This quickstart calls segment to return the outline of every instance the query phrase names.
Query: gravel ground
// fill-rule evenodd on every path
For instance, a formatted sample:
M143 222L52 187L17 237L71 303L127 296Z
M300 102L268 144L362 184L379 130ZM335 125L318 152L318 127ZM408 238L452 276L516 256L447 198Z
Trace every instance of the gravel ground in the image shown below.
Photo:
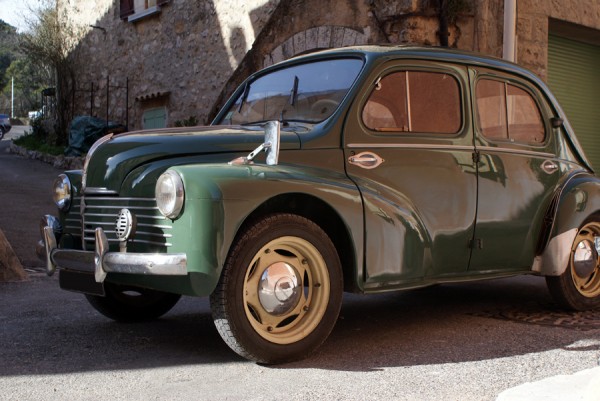
M338 324L329 339L317 353L303 361L277 366L262 366L240 359L222 342L212 323L207 299L186 297L165 317L155 322L136 324L118 324L98 315L80 295L59 290L56 278L32 271L30 282L0 284L0 343L11 346L0 349L0 383L2 400L110 399L121 400L276 400L280 399L299 400L494 400L503 391L515 386L561 374L570 374L597 366L600 355L600 330L588 327L587 323L555 319L553 324L543 325L493 317L485 317L517 310L529 312L537 319L552 308L542 279L534 277L513 278L466 285L447 285L416 291L370 296L346 295Z

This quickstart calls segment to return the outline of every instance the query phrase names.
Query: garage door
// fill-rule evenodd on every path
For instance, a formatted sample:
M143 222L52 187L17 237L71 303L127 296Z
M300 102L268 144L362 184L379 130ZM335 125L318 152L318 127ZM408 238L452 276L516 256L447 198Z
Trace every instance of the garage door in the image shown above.
M551 34L549 38L548 55L548 82L551 89L561 104L587 156L595 170L597 175L600 175L600 111L600 59L600 47L580 42Z

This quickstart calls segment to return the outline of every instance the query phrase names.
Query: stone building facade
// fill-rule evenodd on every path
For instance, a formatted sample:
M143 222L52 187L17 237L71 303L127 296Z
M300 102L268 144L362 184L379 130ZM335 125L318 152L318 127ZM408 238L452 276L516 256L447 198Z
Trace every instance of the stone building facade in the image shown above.
M295 55L330 47L377 43L441 45L503 57L505 27L514 27L515 62L531 69L545 80L549 80L548 42L556 35L596 46L600 45L600 0L285 0L58 0L58 6L71 24L82 27L83 31L72 57L76 69L73 102L76 114L90 114L127 124L129 129L174 125L191 117L201 123L207 123L224 100L249 73ZM516 18L513 26L505 17L505 7L515 4Z

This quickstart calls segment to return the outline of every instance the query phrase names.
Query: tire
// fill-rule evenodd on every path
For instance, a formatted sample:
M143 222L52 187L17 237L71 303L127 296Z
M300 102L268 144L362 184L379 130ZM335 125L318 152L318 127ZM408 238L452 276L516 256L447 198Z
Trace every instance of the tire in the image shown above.
M600 237L600 220L596 218L587 220L579 230L572 245L568 265L564 273L559 276L546 277L547 284L550 292L557 303L563 308L581 311L600 308L600 259L594 244L594 237Z
M260 363L271 364L293 361L306 357L323 343L335 325L341 306L343 283L341 264L336 250L331 240L321 228L308 219L293 214L272 214L253 224L239 236L228 256L219 283L210 298L213 317L217 330L229 347L241 356Z
M149 289L125 286L109 283L105 283L105 296L86 295L88 302L99 312L103 315L116 321L123 322L135 322L148 321L156 319L163 315L173 308L182 295L163 292Z
M0 140L2 140L5 134L5 131L3 127L0 127Z

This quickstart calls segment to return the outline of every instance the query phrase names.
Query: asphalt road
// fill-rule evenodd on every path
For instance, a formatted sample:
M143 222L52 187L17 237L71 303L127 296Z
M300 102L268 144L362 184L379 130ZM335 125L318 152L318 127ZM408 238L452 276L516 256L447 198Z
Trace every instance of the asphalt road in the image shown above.
M41 214L54 212L48 189L58 171L43 163L22 159L4 152L6 141L0 141L0 226L30 274L28 282L0 284L0 400L282 400L494 400L504 390L528 382L597 367L600 355L600 313L564 313L554 308L542 278L530 276L466 284L443 285L421 290L370 296L346 295L339 320L330 338L313 356L300 362L270 367L258 365L241 359L223 343L213 325L207 299L186 297L169 313L155 323L117 324L97 314L80 294L60 291L56 277L47 277L31 251L38 238L37 222Z

